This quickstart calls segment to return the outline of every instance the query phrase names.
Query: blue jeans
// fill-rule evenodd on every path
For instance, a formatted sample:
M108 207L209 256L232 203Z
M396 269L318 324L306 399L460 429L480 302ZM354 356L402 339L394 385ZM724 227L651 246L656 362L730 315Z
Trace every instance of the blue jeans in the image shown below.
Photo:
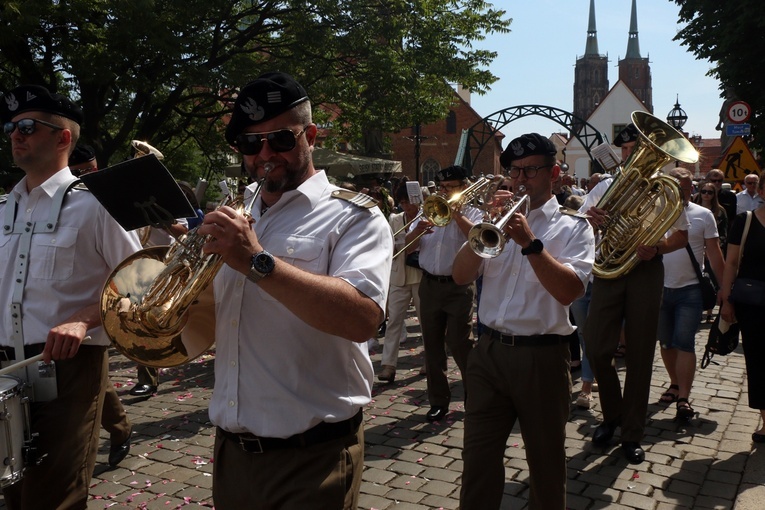
M686 352L695 352L695 337L703 312L703 305L701 292L699 283L679 288L664 288L658 326L658 339L662 348L667 349L674 348Z
M586 355L584 328L586 322L591 296L591 291L592 283L588 283L584 295L573 302L570 306L570 310L573 315L579 336L580 344L582 349L581 364L582 370L580 379L584 382L594 382L594 375L589 360Z

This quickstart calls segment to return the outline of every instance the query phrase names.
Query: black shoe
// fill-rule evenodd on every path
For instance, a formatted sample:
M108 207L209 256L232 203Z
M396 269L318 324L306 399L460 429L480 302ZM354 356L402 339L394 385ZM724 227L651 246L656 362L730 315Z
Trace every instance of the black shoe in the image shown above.
M439 421L445 417L448 411L446 407L437 406L433 406L426 415L426 419L431 422Z
M153 385L145 384L138 384L133 387L130 391L130 395L135 396L150 396L157 392L157 386Z
M622 442L621 449L625 456L628 461L633 464L637 464L642 463L645 459L645 454L639 443L635 442Z
M127 440L121 444L117 445L112 443L109 454L108 461L110 467L116 467L121 461L125 459L130 450L131 444L131 440L130 435Z
M615 431L618 426L617 422L611 422L609 423L603 422L596 428L594 432L592 437L592 441L595 445L600 446L606 446L610 442L614 435Z
M755 432L755 433L752 434L752 438L753 442L758 443L765 443L765 435L761 434Z

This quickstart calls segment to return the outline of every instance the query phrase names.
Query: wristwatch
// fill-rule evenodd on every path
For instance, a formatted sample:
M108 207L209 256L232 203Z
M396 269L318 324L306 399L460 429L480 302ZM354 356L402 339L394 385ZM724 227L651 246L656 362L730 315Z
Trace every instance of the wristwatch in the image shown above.
M275 261L273 255L264 250L253 255L251 259L251 265L250 270L247 276L248 279L253 282L257 282L271 273L275 266Z
M521 254L525 256L532 254L538 254L542 252L544 248L542 241L538 239L534 239L527 248L521 248Z

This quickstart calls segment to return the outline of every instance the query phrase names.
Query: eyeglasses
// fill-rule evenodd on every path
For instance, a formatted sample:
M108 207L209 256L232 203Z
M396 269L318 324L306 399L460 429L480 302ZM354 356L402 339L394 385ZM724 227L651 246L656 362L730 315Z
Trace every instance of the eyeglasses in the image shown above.
M749 186L750 185L754 186L755 185L757 184L757 181L745 181L745 185Z
M508 176L514 179L519 177L521 172L523 172L526 178L534 178L537 174L540 169L548 168L554 166L550 164L551 165L531 166L520 167L518 166L510 166L508 170Z
M292 150L296 146L297 138L305 132L305 128L296 134L291 129L285 129L264 133L243 133L236 137L235 141L235 145L239 152L245 155L255 155L260 153L266 141L273 152L287 152Z
M722 183L723 181L723 179L709 179L709 182L714 183Z
M443 189L450 190L457 189L463 186L464 185L462 183L452 184L439 183L439 187Z
M17 128L22 135L30 135L34 133L36 129L35 125L40 124L56 130L62 130L66 128L42 120L29 118L25 118L14 122L6 122L4 125L4 131L6 135L10 136Z
M700 190L699 193L705 195L713 195L717 192L714 190Z

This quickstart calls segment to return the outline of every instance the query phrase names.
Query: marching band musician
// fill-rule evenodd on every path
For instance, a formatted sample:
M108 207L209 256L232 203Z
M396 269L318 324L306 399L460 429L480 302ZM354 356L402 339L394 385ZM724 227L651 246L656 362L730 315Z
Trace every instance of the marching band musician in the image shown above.
M452 219L445 227L433 228L433 223L422 217L405 237L410 244L406 252L420 251L419 261L423 276L419 289L420 307L420 319L425 353L428 394L430 408L425 417L430 422L440 421L447 415L451 396L447 372L447 346L460 371L467 400L467 386L464 376L468 354L474 345L471 339L473 302L476 292L475 285L471 283L462 285L455 283L452 276L452 266L455 254L466 240L470 228L483 217L480 209L466 205L460 210L452 209ZM460 166L450 166L440 171L439 187L448 198L468 188L468 170Z
M55 362L56 381L51 391L42 391L42 385L34 387L34 401L31 405L31 433L38 434L36 447L43 457L39 465L27 466L20 481L3 489L6 506L11 509L85 509L96 458L104 393L108 378L107 349L109 342L101 327L99 299L103 283L117 264L141 248L135 233L126 233L87 190L78 186L67 165L69 156L79 137L83 114L81 108L64 96L51 93L42 86L24 85L7 92L0 103L0 113L15 162L26 174L0 207L3 230L0 236L0 257L5 263L0 270L1 348L7 359L20 360L15 354L22 350L26 358L42 353L45 363ZM27 368L27 375L38 371L35 364Z
M566 480L565 427L569 413L571 394L569 335L575 330L569 320L568 306L583 293L594 262L594 234L587 222L561 213L551 185L561 171L555 159L556 150L551 141L536 133L529 133L512 140L501 156L499 161L508 172L514 191L523 185L530 200L528 218L516 212L504 229L509 241L500 255L491 259L481 259L466 242L455 258L453 275L456 284L467 284L484 275L478 317L485 327L476 346L469 354L466 374L471 396L466 403L462 486L459 506L464 510L500 509L504 486L504 455L507 439L516 421L520 422L530 474L529 508L566 509ZM509 193L497 191L497 199Z
M374 372L364 343L375 335L384 317L393 245L392 234L384 216L369 197L331 185L324 173L313 167L312 153L317 134L307 93L291 76L280 72L263 74L240 90L226 132L226 140L242 154L246 170L262 185L251 211L254 224L227 206L206 214L198 233L213 236L203 250L220 254L225 264L214 280L216 327L215 387L210 406L210 418L217 427L214 452L213 495L216 509L281 508L357 509L363 463L364 445L361 408L370 401Z
M602 421L593 433L592 442L597 446L608 446L617 428L621 427L621 451L630 463L639 464L646 458L640 443L644 433L664 278L663 255L684 247L688 241L688 218L683 209L671 229L671 235L661 239L654 246L640 245L635 252L640 261L633 270L617 278L609 279L595 276L592 283L591 298L585 329L587 336L587 355L599 386L599 394L603 416ZM608 212L596 206L615 179L608 177L591 190L579 211L588 214L590 223L597 229L607 220ZM618 342L623 327L628 352L625 357L627 376L623 392L614 361L614 347ZM622 142L621 147L632 141L637 141L637 129L631 124L616 137ZM629 154L635 148L632 144L628 149Z

